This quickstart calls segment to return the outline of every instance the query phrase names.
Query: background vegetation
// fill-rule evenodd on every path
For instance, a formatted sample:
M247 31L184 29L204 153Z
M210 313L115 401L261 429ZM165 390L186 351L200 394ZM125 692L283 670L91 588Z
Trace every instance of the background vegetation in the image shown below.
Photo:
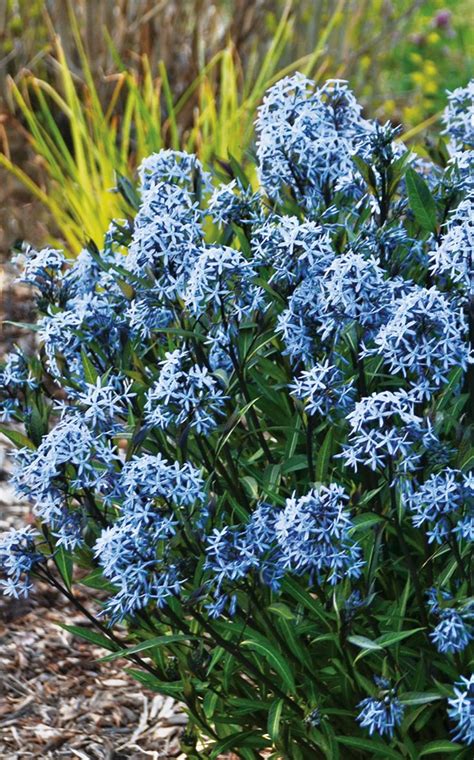
M172 1L80 0L72 6L68 0L5 0L0 3L0 96L3 114L0 119L0 165L16 178L4 186L17 207L15 187L26 187L26 199L36 198L47 210L41 236L59 239L75 254L89 237L99 243L111 217L126 213L121 196L111 193L117 172L130 178L144 156L165 146L195 151L206 164L230 153L242 161L250 144L255 110L266 88L283 74L299 69L319 81L331 77L346 77L369 113L403 123L408 129L407 138L424 135L440 114L445 90L467 83L471 70L470 41L465 22L469 12L469 0L315 0L260 0ZM36 237L22 218L3 244L11 244L16 237Z

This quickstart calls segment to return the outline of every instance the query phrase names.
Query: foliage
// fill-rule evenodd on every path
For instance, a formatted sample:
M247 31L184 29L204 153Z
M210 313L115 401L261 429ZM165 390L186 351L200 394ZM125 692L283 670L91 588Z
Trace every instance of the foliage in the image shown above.
M4 432L17 447L14 485L34 503L38 527L8 534L0 543L4 593L26 595L35 577L49 582L74 601L76 583L97 592L97 609L84 611L111 659L126 656L138 681L187 704L190 720L182 745L188 758L216 757L229 749L250 760L266 749L276 758L418 758L442 752L467 760L473 737L472 651L474 608L472 581L474 483L472 335L472 88L451 93L445 121L450 143L437 148L438 162L419 159L395 140L397 129L366 120L346 84L331 80L320 88L300 73L277 82L267 93L257 117L258 189L253 188L241 165L232 158L210 174L193 154L164 150L141 162L139 189L120 183L136 215L112 223L100 252L92 242L72 263L58 250L25 251L22 279L38 292L38 354L30 358L16 352L9 357L2 376Z

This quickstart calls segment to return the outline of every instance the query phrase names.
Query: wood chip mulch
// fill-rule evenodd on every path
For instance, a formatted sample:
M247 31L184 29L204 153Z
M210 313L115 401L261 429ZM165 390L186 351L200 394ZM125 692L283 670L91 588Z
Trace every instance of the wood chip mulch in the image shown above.
M98 664L97 659L107 654L105 650L83 641L60 628L57 623L84 625L84 619L45 586L39 588L31 599L22 602L0 600L0 757L15 760L22 758L80 758L84 760L120 760L124 758L186 758L179 750L179 739L187 717L173 699L156 694L141 686L124 672L125 660Z

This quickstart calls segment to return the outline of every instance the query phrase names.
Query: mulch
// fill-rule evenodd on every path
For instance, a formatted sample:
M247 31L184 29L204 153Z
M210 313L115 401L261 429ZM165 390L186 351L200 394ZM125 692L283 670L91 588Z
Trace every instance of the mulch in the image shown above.
M0 601L0 757L15 760L22 758L80 758L84 760L119 760L127 758L186 758L179 750L179 737L186 723L186 716L174 700L157 694L139 686L123 669L127 663L123 660L107 663L97 663L98 659L108 653L103 649L85 642L59 627L60 623L84 626L84 619L46 586L39 585L32 598L25 601Z

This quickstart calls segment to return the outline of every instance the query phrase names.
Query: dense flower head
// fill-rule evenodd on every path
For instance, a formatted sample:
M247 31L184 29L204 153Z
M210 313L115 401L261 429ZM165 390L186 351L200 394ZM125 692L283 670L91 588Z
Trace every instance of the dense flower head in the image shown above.
M469 358L469 349L466 340L466 325L462 310L451 305L446 297L435 287L428 289L413 285L413 288L396 299L392 306L392 314L386 323L382 325L373 338L374 346L363 351L365 356L374 354L383 357L391 372L397 372L408 378L413 391L422 398L429 397L434 389L448 381L450 371L458 366L466 370Z
M443 281L449 278L452 282L461 284L467 297L473 288L474 274L474 194L466 197L449 216L444 228L444 233L440 243L429 254L431 271Z
M117 304L104 292L95 292L71 298L63 311L52 310L38 321L38 336L43 345L48 362L48 369L52 375L60 379L64 374L82 377L84 373L81 357L81 349L97 343L110 355L121 351L121 337L124 324L124 319Z
M315 574L319 580L324 579L333 585L345 577L359 577L363 563L359 546L350 538L349 533L352 526L351 516L347 506L348 497L343 488L335 483L309 491L306 495L299 497L295 495L287 499L285 507L278 515L275 521L275 536L281 555L281 560L284 567L294 572Z
M252 241L252 247L255 258L261 265L271 267L272 271L268 282L286 282L291 283L298 282L305 273L309 271L323 273L328 265L333 261L334 254L329 233L325 227L312 221L302 221L293 216L272 216L263 224L257 227Z
M169 542L175 533L175 523L172 518L152 511L136 520L132 515L124 516L111 526L103 530L94 547L94 553L105 576L117 590L108 600L103 611L108 615L110 625L122 620L128 615L132 616L152 602L161 607L170 596L179 593L182 581L177 569L168 558L170 546Z
M350 467L357 471L359 465L366 465L372 470L392 466L396 470L405 473L416 469L424 448L437 441L429 420L415 414L415 399L405 391L383 391L361 399L347 417L350 428L348 444L341 456Z
M28 595L31 589L30 575L35 566L45 558L37 549L35 540L38 536L37 531L30 527L17 530L13 529L0 535L0 588L3 594L17 598Z
M310 269L306 276L293 293L288 302L288 308L280 315L277 330L281 332L287 351L294 360L302 360L311 366L325 340L337 338L343 329L354 322L370 330L378 326L385 317L394 297L394 284L385 278L385 273L374 258L368 258L351 250L333 259L322 275L317 267Z
M176 516L176 509L185 509L189 515L196 504L200 514L204 513L205 494L203 481L198 470L189 463L169 462L162 455L142 454L124 463L116 482L111 498L115 504L120 504L120 514L115 523L103 529L94 546L95 555L106 577L117 589L104 608L111 625L129 615L134 615L151 603L163 606L169 597L180 593L184 578L175 560L171 541L176 534L179 523Z
M291 393L296 397L304 400L307 414L329 416L347 411L353 405L355 392L353 381L345 381L344 373L336 366L329 363L329 358L325 362L317 364L309 370L301 372L290 386Z
M16 387L21 389L26 388L32 389L38 386L38 381L33 377L25 357L20 351L13 351L7 355L5 363L0 373L0 387L4 388L8 386Z
M445 132L451 139L454 150L464 146L474 148L474 80L471 80L466 87L458 87L448 95L448 105L444 112L443 119L445 127Z
M66 414L75 413L79 415L88 426L111 433L121 429L126 418L131 401L135 395L131 390L131 382L118 377L113 377L105 379L98 377L95 383L89 382L84 382L79 390L69 390L69 397L75 402L72 410L70 403L60 404Z
M204 482L198 470L188 462L181 465L177 461L170 463L160 454L141 454L124 463L115 487L115 496L123 498L123 509L128 508L135 513L137 502L159 499L166 504L173 504L177 506L191 506L196 503L203 505L205 499Z
M154 332L167 327L173 323L174 319L174 313L168 308L163 307L161 300L153 293L145 292L131 301L125 313L131 332L133 336L137 335L143 340L149 339Z
M450 653L463 651L474 638L472 622L474 619L474 610L458 611L452 608L446 608L441 611L439 615L439 622L429 635L439 652L444 653Z
M375 733L392 738L395 730L401 724L404 713L404 706L396 696L396 692L385 680L380 679L377 684L382 687L378 697L367 697L359 703L358 707L361 708L357 718L362 728L368 728L371 736Z
M70 548L79 545L82 541L83 518L77 502L73 497L73 493L83 493L85 489L94 490L97 494L106 493L109 489L118 457L109 441L93 432L82 419L73 415L67 415L42 440L40 446L35 450L23 448L16 453L16 467L12 482L16 490L20 495L28 497L33 503L34 512L51 530L58 540ZM74 501L72 511L70 501Z
M246 259L241 252L233 248L212 246L201 249L190 271L184 296L185 303L192 313L197 316L203 313L208 309L215 314L224 313L226 321L232 318L241 320L263 305L263 297L264 291L254 283L257 274L251 262Z
M147 393L145 409L145 420L148 425L165 429L172 425L176 426L185 425L195 428L198 433L208 433L219 424L219 417L223 414L226 398L218 382L206 367L193 362L188 351L184 349L178 349L167 354L165 359L160 365L160 373L158 379Z
M39 251L28 245L19 256L23 261L23 265L21 274L19 278L20 282L34 286L45 297L49 299L54 297L58 291L61 282L62 272L66 261L63 252L49 247L41 249Z
M138 170L141 192L143 193L163 183L168 183L181 186L189 190L193 191L199 179L207 184L209 183L209 174L203 171L203 167L196 155L185 152L168 149L148 155L141 163Z
M142 202L135 218L132 240L127 257L124 263L127 270L139 277L151 276L154 283L153 287L163 300L166 306L166 299L171 299L183 291L189 270L197 257L203 238L201 223L201 214L196 202L188 190L176 184L160 182L143 193Z
M457 536L469 541L474 540L474 473L464 473L451 468L447 468L441 472L432 475L422 484L417 488L405 494L405 501L412 515L413 525L418 528L423 527L426 531L430 543L434 542L441 543L451 536Z
M369 125L360 116L361 108L344 81L330 80L321 88L316 88L313 82L299 73L280 81L268 91L260 108L256 126L259 136L257 150L261 183L271 200L282 200L285 186L305 209L310 210L318 206L341 175L347 174L352 169L352 155L356 145L369 130Z
M455 724L453 732L453 740L460 741L467 745L474 744L474 673L468 678L461 676L454 686L454 697L448 699L449 708L447 713Z
M246 225L258 223L262 217L261 197L259 191L254 192L251 185L243 186L241 181L234 178L231 182L224 184L220 184L213 192L210 198L208 208L210 216L216 223L226 225L234 223L241 225Z

